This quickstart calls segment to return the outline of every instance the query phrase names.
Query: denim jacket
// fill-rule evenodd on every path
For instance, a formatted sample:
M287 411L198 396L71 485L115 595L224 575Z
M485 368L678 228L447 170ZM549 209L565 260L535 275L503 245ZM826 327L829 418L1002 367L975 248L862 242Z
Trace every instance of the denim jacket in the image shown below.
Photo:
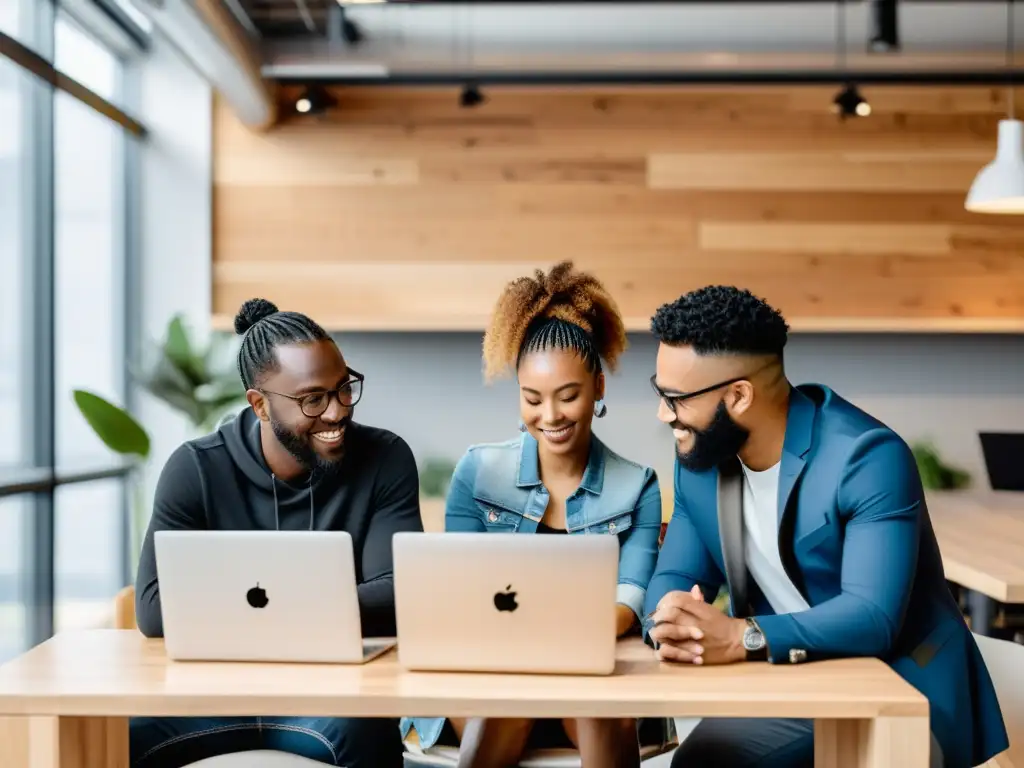
M660 487L654 470L624 459L606 447L596 436L592 436L590 456L580 486L566 499L566 527L568 534L617 534L620 544L617 601L629 607L642 622L645 593L656 564L662 515ZM506 442L481 444L470 447L457 464L447 493L445 530L452 532L482 532L535 533L549 502L549 493L540 479L537 441L530 434L524 434ZM402 718L401 729L403 739L414 726L422 748L432 747L442 732L444 718Z

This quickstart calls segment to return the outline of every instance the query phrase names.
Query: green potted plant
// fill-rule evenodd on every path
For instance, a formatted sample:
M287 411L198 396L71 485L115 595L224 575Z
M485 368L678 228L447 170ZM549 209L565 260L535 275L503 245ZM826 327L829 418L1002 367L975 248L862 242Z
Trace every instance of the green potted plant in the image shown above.
M454 469L456 464L447 458L432 457L425 460L419 470L421 511L424 528L429 531L444 531L445 501Z
M144 503L141 469L150 454L150 439L148 434L135 418L124 409L89 391L77 389L72 392L75 403L87 422L105 445L118 454L126 457L134 463L129 479L132 499L129 529L132 564L137 562L144 534Z
M427 459L423 464L419 473L421 495L426 498L437 499L446 499L448 489L456 464L448 459L433 457Z
M923 487L927 490L952 490L967 487L970 483L970 475L965 471L957 467L947 464L942 460L936 447L929 441L918 441L911 446L921 479Z
M194 344L182 317L176 314L168 324L165 337L161 343L153 345L141 370L132 370L132 378L151 394L182 414L199 433L210 432L220 419L245 402L245 391L235 368L235 348L224 334L213 334L208 344L201 348ZM79 411L108 448L141 464L149 458L151 440L142 425L126 410L94 393L75 389L73 396ZM132 474L133 498L131 527L133 563L137 561L148 516L140 473L135 470Z
M245 390L235 366L236 347L231 338L224 334L214 333L205 347L200 348L193 341L181 316L176 314L169 323L164 341L151 350L150 359L142 370L133 374L136 381L153 395L184 415L193 427L203 432L210 432L222 417L234 407L244 403Z

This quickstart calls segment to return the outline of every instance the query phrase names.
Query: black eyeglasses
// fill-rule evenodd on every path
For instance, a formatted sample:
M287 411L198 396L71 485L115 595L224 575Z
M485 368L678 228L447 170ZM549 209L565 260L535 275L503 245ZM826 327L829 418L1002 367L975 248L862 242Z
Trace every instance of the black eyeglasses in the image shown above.
M694 398L740 381L749 380L753 375L774 365L774 361L770 361L745 375L732 378L692 392L675 394L670 394L658 387L655 374L650 377L650 384L655 392L666 404L671 411L677 412L676 406L680 402Z
M260 393L284 397L297 402L303 414L308 418L316 418L323 414L329 406L332 397L336 397L343 407L349 408L355 405L361 397L365 375L349 369L349 379L337 389L309 393L297 396L260 389Z
M670 394L658 387L656 380L656 375L652 375L650 379L650 384L655 392L666 404L668 408L674 412L678 409L676 407L679 402L691 399L748 378L748 376L743 376L732 378L692 392L676 394Z

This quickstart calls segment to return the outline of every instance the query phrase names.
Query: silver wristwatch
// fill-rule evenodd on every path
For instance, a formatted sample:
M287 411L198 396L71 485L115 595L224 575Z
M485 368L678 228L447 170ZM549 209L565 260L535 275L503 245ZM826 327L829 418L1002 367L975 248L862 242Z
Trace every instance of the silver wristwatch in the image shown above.
M747 653L748 660L761 660L767 658L766 649L766 641L763 633L755 621L750 618L746 619L747 626L744 631L742 644Z

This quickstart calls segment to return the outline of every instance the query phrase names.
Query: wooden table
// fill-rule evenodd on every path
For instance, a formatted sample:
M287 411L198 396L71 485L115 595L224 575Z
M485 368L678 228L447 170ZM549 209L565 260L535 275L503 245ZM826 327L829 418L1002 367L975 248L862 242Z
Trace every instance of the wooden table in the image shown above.
M1014 492L945 491L928 493L927 500L929 511L939 544L947 579L971 591L968 597L971 611L972 629L981 634L989 634L994 611L993 601L1004 603L1024 603L1024 493Z
M620 642L616 672L609 677L404 672L394 650L365 665L329 665L169 662L162 641L146 639L134 630L95 630L62 633L0 668L0 766L8 768L124 768L127 764L127 717L133 715L231 715L385 716L414 715L567 717L572 716L634 716L657 717L736 716L814 717L818 766L892 766L926 768L930 743L927 700L883 663L869 658L783 666L753 663L719 667L690 667L658 663L652 651L636 639Z

